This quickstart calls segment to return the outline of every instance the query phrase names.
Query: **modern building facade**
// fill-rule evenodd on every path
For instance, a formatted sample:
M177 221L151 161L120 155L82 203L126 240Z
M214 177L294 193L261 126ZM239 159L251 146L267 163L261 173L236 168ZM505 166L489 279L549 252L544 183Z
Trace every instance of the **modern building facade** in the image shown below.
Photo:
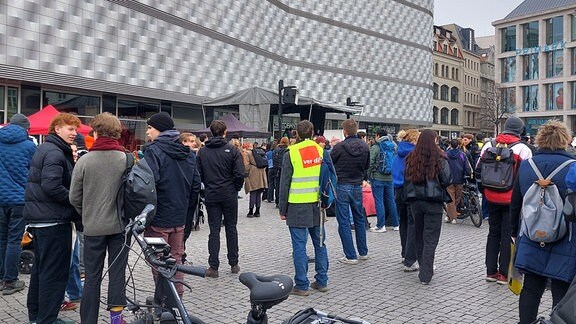
M6 122L15 112L30 114L51 103L62 111L74 112L86 120L103 110L117 114L125 123L134 143L141 144L146 117L161 110L170 112L181 129L202 128L205 122L202 101L255 86L275 89L282 78L286 85L297 86L303 95L344 105L348 96L364 105L360 128L372 125L431 125L432 85L430 38L433 0L333 1L220 0L216 1L147 0L133 1L107 0L22 0L0 2L0 121ZM212 119L229 111L214 109ZM329 130L339 122L327 121Z
M496 40L495 44L496 56L495 66L496 72L496 83L502 97L504 108L524 120L528 135L535 135L540 125L551 119L561 120L574 132L576 128L576 0L560 0L550 1L526 0L503 19L493 22L496 32Z

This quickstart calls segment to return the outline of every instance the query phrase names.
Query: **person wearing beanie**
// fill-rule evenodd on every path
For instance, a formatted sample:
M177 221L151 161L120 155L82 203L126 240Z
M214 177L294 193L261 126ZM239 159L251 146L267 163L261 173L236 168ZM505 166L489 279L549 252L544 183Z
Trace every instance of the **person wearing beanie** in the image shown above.
M318 136L315 141L319 145L324 149L326 146L326 138L323 136Z
M23 218L24 198L25 187L28 181L28 177L31 160L36 150L34 143L28 139L27 131L30 125L26 116L17 113L10 119L10 124L0 129L0 176L0 218L5 226L0 234L3 245L0 252L3 258L0 262L2 266L0 280L0 284L3 288L2 295L10 295L25 288L24 281L18 279L18 265L20 261L21 246L20 245L25 226L25 222Z
M174 129L174 121L167 112L161 112L151 116L147 121L148 126L146 133L151 142L143 146L144 158L152 170L156 183L157 201L156 214L145 233L146 237L162 237L171 247L171 254L176 260L178 264L182 264L182 257L185 251L184 240L184 228L186 221L188 209L195 209L198 195L200 190L200 180L195 157L188 146L183 145L179 140L180 133ZM183 296L184 290L182 283L176 283L176 288L179 295ZM174 276L178 281L182 282L184 274L178 271ZM153 272L154 278L157 279L157 273Z
M24 115L19 113L17 113L10 118L10 124L19 126L23 128L24 130L28 131L30 127L30 123L28 118Z
M510 258L510 238L512 234L510 215L510 205L512 193L512 189L505 192L496 192L492 190L485 189L481 186L483 157L486 151L497 145L499 147L505 145L512 150L516 163L517 168L522 160L526 160L532 157L532 151L525 143L521 142L521 135L524 130L524 123L519 117L511 116L506 121L502 133L498 134L495 140L488 142L483 146L480 154L480 158L476 166L476 179L479 180L479 187L482 191L483 197L487 202L489 230L486 247L486 281L491 282L496 282L503 285L507 284L508 274L508 269Z

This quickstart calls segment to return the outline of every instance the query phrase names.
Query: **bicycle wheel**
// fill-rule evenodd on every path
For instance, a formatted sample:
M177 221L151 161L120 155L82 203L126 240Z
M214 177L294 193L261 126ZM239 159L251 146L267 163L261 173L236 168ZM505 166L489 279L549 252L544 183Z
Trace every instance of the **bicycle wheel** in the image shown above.
M470 216L472 222L476 227L480 227L482 224L482 217L481 210L477 195L473 193L471 193L469 197L469 201L468 212Z

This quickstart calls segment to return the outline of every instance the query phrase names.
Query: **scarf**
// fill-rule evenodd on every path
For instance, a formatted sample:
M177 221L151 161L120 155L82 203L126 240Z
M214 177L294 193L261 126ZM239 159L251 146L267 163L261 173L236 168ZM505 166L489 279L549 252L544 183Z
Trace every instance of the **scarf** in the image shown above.
M119 145L118 140L107 137L98 137L95 141L93 145L90 149L90 151L104 151L115 150L123 152L125 152L125 150L123 146Z

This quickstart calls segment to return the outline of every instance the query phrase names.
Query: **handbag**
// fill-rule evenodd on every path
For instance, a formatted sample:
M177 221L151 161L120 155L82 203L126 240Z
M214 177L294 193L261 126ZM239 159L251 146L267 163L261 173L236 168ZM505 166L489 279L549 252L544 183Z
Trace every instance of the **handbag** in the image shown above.
M515 243L511 241L511 248L510 252L511 257L508 270L508 287L510 291L516 295L520 294L523 286L523 282L524 276L514 265L516 256Z

